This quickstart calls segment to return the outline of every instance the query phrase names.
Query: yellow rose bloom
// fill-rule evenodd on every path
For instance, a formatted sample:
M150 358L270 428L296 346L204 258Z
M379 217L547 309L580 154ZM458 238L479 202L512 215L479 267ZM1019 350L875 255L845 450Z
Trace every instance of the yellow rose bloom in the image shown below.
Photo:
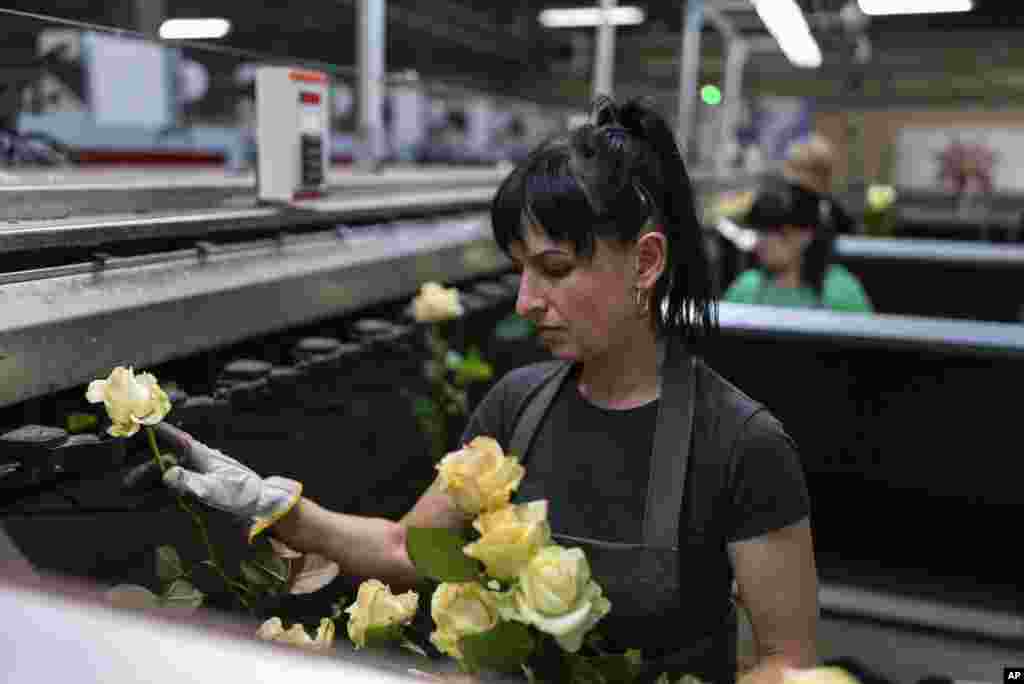
M257 637L264 640L277 642L299 647L312 652L327 652L333 644L335 633L335 627L333 621L328 618L322 618L315 638L311 638L301 624L297 623L285 631L281 620L277 617L272 617L262 624L257 632Z
M139 429L140 425L154 425L162 421L171 408L170 400L158 384L153 374L145 373L135 376L131 367L126 368L118 366L114 369L106 380L94 380L89 384L86 396L90 403L103 403L112 423L108 431L110 435L117 437L126 437L134 435Z
M498 600L496 595L474 581L464 583L441 583L432 595L431 614L437 629L429 635L431 641L440 651L461 661L463 657L457 641L464 636L488 631L496 626L498 618Z
M481 535L480 539L464 546L463 553L483 562L489 576L500 579L512 579L540 549L551 542L551 533L547 518L547 501L543 500L519 505L509 505L494 511L481 514L472 525Z
M459 294L457 288L445 288L435 282L429 282L422 285L420 292L414 299L412 303L413 316L417 322L438 322L448 320L462 316L464 311L459 298Z
M358 649L366 646L366 631L370 628L409 624L416 612L418 603L418 594L412 590L397 596L392 594L389 587L377 579L363 581L358 590L356 601L344 611L349 614L348 629L348 636Z
M525 469L514 459L505 456L499 444L492 437L478 436L460 450L449 453L435 466L440 474L442 490L452 498L460 510L472 516L502 508L509 503L512 491L518 487L525 474Z
M578 651L587 632L610 611L611 604L602 594L600 586L592 580L589 565L582 550L578 548L567 549L557 546L546 546L539 551L519 573L519 582L510 601L503 602L501 610L503 617L535 626L539 630L552 635L563 649L570 652Z

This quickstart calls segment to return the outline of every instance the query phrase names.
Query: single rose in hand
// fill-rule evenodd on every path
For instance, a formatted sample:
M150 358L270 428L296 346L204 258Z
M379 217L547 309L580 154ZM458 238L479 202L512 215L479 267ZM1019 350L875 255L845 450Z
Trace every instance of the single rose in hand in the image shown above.
M532 625L541 631L552 635L563 649L570 652L579 651L585 635L611 609L611 604L602 594L601 587L592 579L588 561L580 548L564 548L552 545L542 548L519 573L519 583L511 594L511 600L503 600L501 609L503 617Z
M459 299L459 294L457 288L446 288L435 282L427 282L422 285L420 292L414 299L412 303L412 310L413 316L417 322L426 323L439 322L457 318L463 315L464 311Z
M458 508L472 517L484 512L493 511L508 505L512 491L518 487L525 473L525 469L515 459L505 456L499 444L492 437L478 436L460 450L447 454L436 467L440 474L442 490L454 500Z
M432 595L431 614L437 629L430 634L430 641L443 653L460 660L463 656L458 644L459 639L465 636L489 631L496 626L498 618L498 601L496 595L476 582L464 583L441 583Z
M483 563L489 576L500 579L513 579L542 547L551 543L551 533L547 518L547 500L541 500L518 505L509 505L494 511L481 514L473 523L473 527L482 535L479 539L465 546L463 552Z
M335 627L333 621L328 618L322 618L315 638L311 638L301 624L297 623L285 631L282 621L277 617L272 617L263 623L257 631L257 637L265 640L283 643L298 647L315 652L327 652L333 644L335 633Z
M358 590L356 601L344 611L349 614L348 635L357 648L366 647L366 633L369 628L384 628L396 625L406 625L412 620L416 612L418 603L418 594L412 590L396 596L392 594L389 587L377 579L363 581Z
M131 367L126 368L118 366L114 369L106 380L94 380L89 385L86 396L90 403L103 403L112 423L108 430L109 434L116 437L128 437L134 435L139 429L140 425L154 425L162 421L171 408L170 400L158 384L153 374L145 373L135 376Z

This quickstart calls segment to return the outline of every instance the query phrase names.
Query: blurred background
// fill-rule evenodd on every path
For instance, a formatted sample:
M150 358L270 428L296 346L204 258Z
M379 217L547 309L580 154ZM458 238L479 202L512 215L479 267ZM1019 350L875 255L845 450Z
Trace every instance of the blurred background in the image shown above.
M304 479L316 500L339 510L381 516L401 515L434 475L426 446L395 388L416 384L422 359L406 306L425 280L456 284L468 311L457 332L494 364L496 377L474 389L475 402L503 372L546 356L514 309L518 280L491 238L487 209L499 181L540 141L584 123L595 94L650 97L674 128L691 174L721 307L722 336L706 354L712 366L778 415L799 444L811 491L823 608L822 655L854 657L894 681L915 682L932 675L965 682L996 682L1003 667L1024 663L1024 598L1019 561L1008 562L1023 513L1018 400L1024 376L1024 78L1020 4L990 0L730 0L554 2L543 0L340 0L324 3L165 0L0 2L0 483L0 518L13 543L0 552L37 568L108 585L152 580L154 547L172 540L186 556L201 553L165 491L127 487L126 475L148 459L144 440L113 440L103 432L103 415L84 401L85 384L131 362L175 386L175 413L185 428L259 470ZM315 201L269 204L261 200L255 73L271 65L322 71L328 78L325 196ZM820 210L814 228L826 277L780 294L765 277L804 258L778 225L750 224L750 209L778 174L808 192ZM212 526L224 544L238 543L227 523ZM337 452L343 434L345 462L323 456Z

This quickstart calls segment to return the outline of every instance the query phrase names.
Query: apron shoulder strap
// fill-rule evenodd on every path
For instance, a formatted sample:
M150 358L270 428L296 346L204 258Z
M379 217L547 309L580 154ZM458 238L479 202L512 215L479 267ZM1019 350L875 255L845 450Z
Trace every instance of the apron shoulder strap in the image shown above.
M683 494L690 458L695 405L696 375L696 358L679 345L666 344L662 386L655 432L643 527L643 540L646 545L662 548L678 548Z
M508 448L508 453L513 454L525 465L530 446L543 418L559 389L572 368L574 363L567 361L540 363L517 388L517 397L513 399L512 423L513 427L512 435Z

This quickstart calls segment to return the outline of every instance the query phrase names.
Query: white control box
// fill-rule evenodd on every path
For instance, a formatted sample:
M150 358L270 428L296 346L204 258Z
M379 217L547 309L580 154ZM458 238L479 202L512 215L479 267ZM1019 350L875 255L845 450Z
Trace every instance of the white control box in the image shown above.
M259 200L270 202L286 202L321 197L326 193L329 144L328 77L320 72L267 66L258 68L256 76L257 181Z

